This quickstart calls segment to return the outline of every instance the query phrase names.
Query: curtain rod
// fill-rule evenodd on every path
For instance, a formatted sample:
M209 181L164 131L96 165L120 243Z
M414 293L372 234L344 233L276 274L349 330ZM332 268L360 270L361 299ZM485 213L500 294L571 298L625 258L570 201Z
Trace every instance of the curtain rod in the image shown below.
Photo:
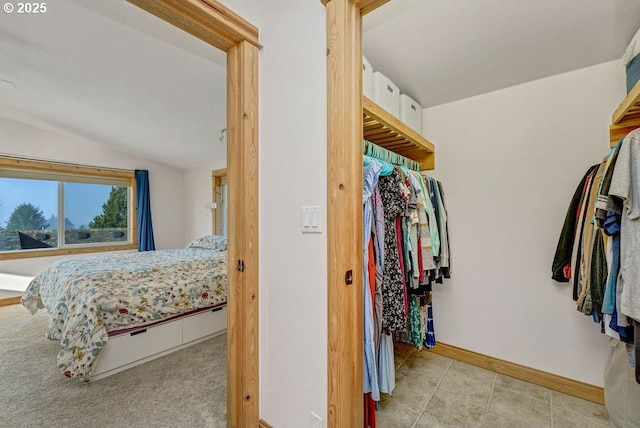
M416 171L420 172L420 163L416 161L379 146L378 145L367 140L363 140L362 153L367 156L396 165L401 165Z

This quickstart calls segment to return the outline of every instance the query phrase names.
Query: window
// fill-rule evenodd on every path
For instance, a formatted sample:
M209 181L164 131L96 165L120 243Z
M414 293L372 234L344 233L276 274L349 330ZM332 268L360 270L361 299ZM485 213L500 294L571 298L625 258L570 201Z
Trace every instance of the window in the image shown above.
M135 179L134 172L36 161L5 157L0 157L0 259L17 258L137 248L135 232Z

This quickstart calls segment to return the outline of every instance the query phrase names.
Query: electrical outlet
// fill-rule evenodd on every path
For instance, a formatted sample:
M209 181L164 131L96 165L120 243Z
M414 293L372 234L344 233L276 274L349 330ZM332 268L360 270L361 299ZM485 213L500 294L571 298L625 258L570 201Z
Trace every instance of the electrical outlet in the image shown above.
M311 412L310 417L310 428L324 428L324 426L323 419L319 416L313 412Z

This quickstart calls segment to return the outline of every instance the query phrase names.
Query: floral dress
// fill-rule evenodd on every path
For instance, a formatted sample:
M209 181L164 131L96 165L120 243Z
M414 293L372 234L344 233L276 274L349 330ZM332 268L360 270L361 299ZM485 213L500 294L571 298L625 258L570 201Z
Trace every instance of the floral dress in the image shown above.
M400 192L402 182L399 174L395 169L390 176L381 176L378 184L382 200L385 224L384 233L384 245L385 259L382 284L383 308L382 330L387 333L393 331L406 329L406 322L404 314L404 293L401 268L399 258L396 233L396 217L406 211L406 202Z

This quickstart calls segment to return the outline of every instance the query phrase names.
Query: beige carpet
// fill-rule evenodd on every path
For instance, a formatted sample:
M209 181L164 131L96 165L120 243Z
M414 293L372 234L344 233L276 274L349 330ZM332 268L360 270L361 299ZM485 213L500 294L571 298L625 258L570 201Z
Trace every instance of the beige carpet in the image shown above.
M85 383L64 377L57 369L55 361L59 344L44 337L48 315L40 310L34 317L20 305L0 307L0 427L92 427L226 427L226 334L95 382Z

